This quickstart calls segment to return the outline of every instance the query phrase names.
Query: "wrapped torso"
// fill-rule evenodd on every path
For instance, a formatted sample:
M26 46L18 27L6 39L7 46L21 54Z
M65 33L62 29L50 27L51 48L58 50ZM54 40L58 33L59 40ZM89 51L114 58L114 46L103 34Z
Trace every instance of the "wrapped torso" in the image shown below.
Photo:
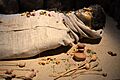
M6 15L0 14L0 59L7 59L22 58L26 58L34 56L41 53L42 52L47 50L54 49L61 46L62 45L66 46L75 41L78 42L80 37L97 38L101 38L101 36L99 33L99 32L92 30L86 26L81 21L77 19L73 13L66 15L69 17L67 17L62 13L60 13L52 11L39 10L34 12L33 11L34 15L29 16L25 14L26 15L18 14ZM45 12L45 14L41 14L41 12ZM77 33L81 34L79 35L75 34Z

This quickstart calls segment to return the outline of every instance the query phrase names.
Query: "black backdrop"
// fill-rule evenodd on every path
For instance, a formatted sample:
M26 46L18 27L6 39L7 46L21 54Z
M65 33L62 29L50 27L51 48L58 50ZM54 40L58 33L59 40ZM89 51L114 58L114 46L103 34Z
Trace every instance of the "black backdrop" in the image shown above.
M120 23L120 4L119 6L120 0L0 0L0 13L7 14L20 13L22 12L35 10L42 9L47 9L52 10L50 9L65 11L74 10L79 9L84 7L88 7L89 5L98 4L102 6L107 14L115 19L118 23L119 25Z

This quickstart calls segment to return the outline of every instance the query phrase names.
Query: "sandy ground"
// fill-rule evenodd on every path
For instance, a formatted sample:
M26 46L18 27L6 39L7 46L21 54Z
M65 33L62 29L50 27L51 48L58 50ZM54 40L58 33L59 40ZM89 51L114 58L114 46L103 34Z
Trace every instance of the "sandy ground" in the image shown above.
M71 77L63 77L57 80L120 80L120 62L119 64L120 58L120 42L119 44L120 40L120 30L117 30L116 26L115 28L116 23L112 18L108 17L107 18L107 22L104 32L103 37L100 43L98 44L86 44L86 47L91 49L95 51L97 54L100 60L100 66L102 66L103 71L107 73L107 77L105 77L98 75L79 75L79 76L75 78ZM39 71L36 76L36 77L33 78L33 80L53 80L54 78L55 77L50 77L49 75L57 71L60 72L60 71L64 71L64 68L65 70L67 64L64 63L66 62L62 62L58 65L55 65L55 67L53 63L51 63L44 65L39 65L38 62L40 62L41 58L45 58L46 57L41 57L39 58L23 60L19 60L5 61L0 61L0 64L15 64L21 62L26 62L26 67L25 67L22 69L27 68L34 69ZM63 53L53 56L49 56L52 58L67 59L69 57L64 55L67 55ZM11 69L16 68L20 69L19 67L15 66L14 67L8 66L10 67L6 66L0 66L0 69L3 68ZM111 56L106 52L111 51L118 54L116 55L118 56ZM21 72L18 71L14 72L15 74L24 75L28 73L26 72ZM14 80L21 80L19 79L11 79ZM5 79L0 79L0 80L4 80ZM52 68L54 67L55 69Z

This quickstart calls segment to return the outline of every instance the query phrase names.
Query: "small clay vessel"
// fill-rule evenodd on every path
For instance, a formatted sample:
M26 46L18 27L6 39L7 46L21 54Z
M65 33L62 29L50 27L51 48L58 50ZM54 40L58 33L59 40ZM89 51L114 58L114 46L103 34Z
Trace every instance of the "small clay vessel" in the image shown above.
M84 53L83 53L78 52L74 53L73 59L76 61L84 61L86 58L86 54Z

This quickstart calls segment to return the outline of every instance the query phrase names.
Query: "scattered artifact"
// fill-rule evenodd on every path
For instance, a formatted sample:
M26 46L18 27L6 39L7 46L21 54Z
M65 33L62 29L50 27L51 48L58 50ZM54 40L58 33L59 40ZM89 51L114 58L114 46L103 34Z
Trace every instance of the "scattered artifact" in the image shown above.
M107 73L103 72L85 72L83 73L79 73L79 75L100 75L104 77L108 76L107 75Z
M37 75L35 74L39 71L35 71L34 69L0 69L0 71L6 71L4 72L1 74L0 73L0 78L4 78L4 79L8 80L12 80L12 78L16 78L26 80L32 80L32 78L33 78ZM24 72L25 71L30 71L25 75L21 76L14 74L13 75L13 71L20 71ZM10 79L8 79L8 78L9 78Z
M73 75L75 76L77 74L81 74L79 75L84 74L84 75L88 74L93 75L91 74L101 75L105 77L106 77L106 73L101 72L102 70L102 68L98 66L99 63L98 62L94 62L94 64L91 64L87 62L84 62L76 68L72 69L69 70L63 73L59 74L55 76L54 74L53 77L57 77L53 80L56 80L62 77L72 76L70 75L74 76ZM100 72L102 73L97 73ZM78 71L80 72L77 72ZM96 73L96 71L97 71L97 72Z
M56 80L62 77L67 77L72 76L73 77L77 77L77 73L79 75L101 75L105 77L107 76L107 73L101 72L103 71L101 66L100 66L98 58L96 54L98 54L96 52L90 49L87 49L84 44L84 46L85 47L78 47L78 45L81 46L83 46L83 44L81 44L77 43L79 44L74 45L76 44L71 44L74 46L72 47L71 47L69 51L66 53L71 54L71 53L74 55L68 55L66 56L70 56L72 57L68 58L69 60L73 58L74 58L76 53L79 54L81 54L77 49L84 49L84 52L82 54L85 54L86 56L84 60L79 60L79 62L77 60L77 63L79 63L76 67L75 65L74 68L69 67L69 69L67 69L67 70L60 73L56 71L54 72L56 73L51 74L50 77L57 77L53 80ZM76 59L74 63L76 64ZM88 53L88 57L87 55ZM69 62L68 63L69 65Z
M84 61L86 58L86 54L84 53L85 47L85 45L83 44L77 44L77 48L75 52L74 53L73 59L77 61Z
M33 79L36 75L36 72L29 72L24 76L18 76L14 78L16 78L26 80L32 80L32 77Z
M85 67L87 70L90 69L90 65L91 66L88 62L87 64L86 62Z
M14 74L9 75L7 74L0 74L0 78L4 78L6 80L12 80L10 79L15 78L16 75Z
M44 58L39 61L38 64L41 65L45 65L51 63L59 65L60 64L62 59L51 58L49 57L45 59Z
M74 52L74 56L73 59L77 61L84 61L86 58L86 54L82 53L77 53L79 52L75 53Z
M87 49L87 53L92 54L96 54L96 52L90 49Z
M91 55L91 59L92 61L96 61L97 59L97 58L96 54L92 54L94 55Z
M23 63L13 64L0 64L0 66L17 66L21 68L25 67L26 63L21 62Z
M27 12L21 13L21 16L25 16L29 18L31 16L35 16L35 11L31 12Z
M83 49L87 46L84 44L78 43L77 45L78 49Z
M112 52L113 51L108 51L107 53L112 56L117 56L117 54Z

